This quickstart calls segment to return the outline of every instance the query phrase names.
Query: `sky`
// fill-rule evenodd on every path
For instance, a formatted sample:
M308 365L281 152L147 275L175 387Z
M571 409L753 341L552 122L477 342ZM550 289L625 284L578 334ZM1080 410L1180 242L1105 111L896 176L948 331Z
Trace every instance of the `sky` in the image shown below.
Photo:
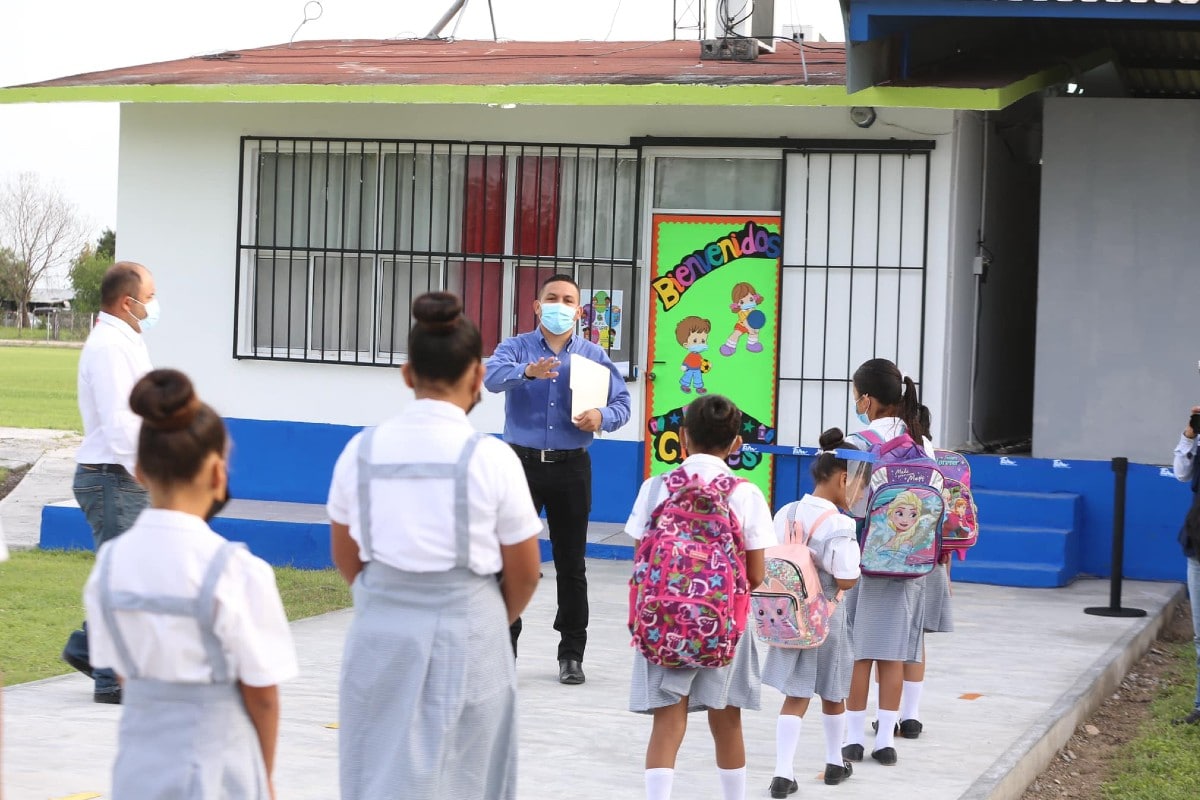
M37 2L8 1L0 31L0 87L106 69L151 63L207 53L286 43L295 33L296 40L350 38L411 38L426 35L453 0L321 0L319 17L297 30L306 13L315 17L318 4L295 0L206 0L186 3L175 0L41 0ZM116 227L118 108L115 104L0 104L0 182L30 170L72 202L95 238L105 227ZM492 0L498 37L513 40L659 40L672 38L672 0ZM838 0L775 0L776 22L812 25L829 40L843 39ZM487 0L470 0L460 21L449 25L442 33L464 39L491 39ZM676 0L682 16L693 17L701 0ZM734 7L750 0L729 0Z

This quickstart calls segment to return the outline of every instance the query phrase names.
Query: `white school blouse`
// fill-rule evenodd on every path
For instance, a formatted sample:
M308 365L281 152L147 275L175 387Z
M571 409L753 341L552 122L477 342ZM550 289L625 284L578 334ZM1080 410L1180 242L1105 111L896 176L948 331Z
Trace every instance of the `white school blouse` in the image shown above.
M439 572L451 570L455 565L454 506L454 482L450 479L389 479L373 481L371 495L371 535L373 554L361 550L358 469L360 434L351 439L335 465L327 506L330 520L349 526L351 537L360 545L359 556L364 562L375 559L396 569L415 572ZM480 575L493 575L502 569L500 545L515 545L539 534L542 528L519 459L506 442L486 435L478 443L468 466L468 493L470 542L469 569ZM462 409L448 402L423 398L408 405L403 414L379 425L373 438L371 460L373 464L412 463L455 463L467 439L475 432Z
M77 380L78 401L84 429L84 438L76 454L76 462L82 464L120 464L133 474L141 419L129 408L130 394L137 381L153 368L142 335L118 317L101 312L97 323L88 337L80 356Z
M746 551L761 550L778 543L770 509L761 490L755 484L745 481L735 488L729 498L730 511L742 525ZM634 539L640 540L649 524L651 512L667 497L666 487L662 485L656 497L649 497L652 486L659 485L656 478L650 478L642 484L624 530ZM695 454L687 457L682 463L689 475L694 474L710 481L722 474L732 474L731 470L723 460L707 454Z
M834 503L807 493L797 503L795 518L797 523L801 523L810 534L810 549L822 556L816 560L821 569L838 579L849 580L860 578L860 550L856 537L856 524L852 518L839 512ZM788 506L784 506L775 516L774 521L776 533L781 542L788 540L790 527ZM828 511L836 512L814 530L812 525Z
M1175 476L1180 482L1187 482L1191 480L1195 466L1194 460L1197 449L1197 439L1191 439L1181 434L1179 442L1174 450L1173 469Z
M883 438L885 442L893 439L906 432L906 426L902 419L895 417L882 417L870 422L867 428L873 431ZM933 459L935 446L930 438L925 437L922 442L923 447L928 455Z
M209 683L213 676L195 618L119 610L113 612L127 644L133 665L122 662L99 604L101 565L111 558L111 586L114 591L192 599L198 597L203 578L217 550L227 542L198 517L182 512L151 508L142 512L133 526L121 536L103 545L84 589L91 665L98 668L111 668L119 674L179 683ZM215 587L216 611L215 631L228 660L230 672L244 684L257 687L277 685L299 673L294 646L271 566L241 547L231 555Z

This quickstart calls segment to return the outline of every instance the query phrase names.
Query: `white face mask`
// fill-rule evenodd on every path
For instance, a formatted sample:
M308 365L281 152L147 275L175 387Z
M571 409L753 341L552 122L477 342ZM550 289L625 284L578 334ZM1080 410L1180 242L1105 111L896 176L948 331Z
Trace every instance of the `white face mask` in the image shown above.
M138 324L142 331L146 331L152 329L159 322L161 310L159 302L157 298L153 298L149 302L143 303L130 295L130 299L138 303L143 306L146 312L146 317L138 320Z

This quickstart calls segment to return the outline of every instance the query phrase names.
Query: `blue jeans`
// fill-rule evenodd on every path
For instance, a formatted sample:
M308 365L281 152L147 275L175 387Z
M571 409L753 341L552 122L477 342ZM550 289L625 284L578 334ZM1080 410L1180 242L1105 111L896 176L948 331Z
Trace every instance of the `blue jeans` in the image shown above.
M681 388L688 389L693 387L698 390L704 388L702 372L700 368L689 368L683 372L681 379Z
M1197 688L1194 708L1200 709L1200 562L1195 558L1188 558L1187 583L1193 620L1194 639L1197 655Z
M149 504L148 493L126 470L115 465L78 465L73 484L74 494L92 530L96 551L104 543L118 536L133 525L138 516ZM90 662L85 621L81 630L72 633L64 650L81 662ZM100 693L115 692L119 686L111 669L94 670L95 690Z

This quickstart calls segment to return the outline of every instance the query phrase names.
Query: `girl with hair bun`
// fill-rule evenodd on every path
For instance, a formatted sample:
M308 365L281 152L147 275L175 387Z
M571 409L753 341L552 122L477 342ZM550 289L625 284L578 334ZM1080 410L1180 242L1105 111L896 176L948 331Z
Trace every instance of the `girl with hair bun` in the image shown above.
M753 633L747 630L738 641L733 661L726 666L692 669L675 669L652 663L635 647L629 710L654 716L645 759L646 800L669 800L673 788L676 758L686 730L689 712L707 710L723 799L744 800L746 785L746 761L741 722L741 709L760 709L761 681ZM732 473L726 459L741 448L742 412L725 396L709 394L692 401L685 410L681 434L687 457L677 469L710 482ZM751 589L764 581L764 549L777 543L770 509L759 487L744 480L728 492L728 510L744 536L744 565ZM624 530L639 542L648 532L653 512L669 495L664 481L656 477L643 482Z
M804 717L814 693L822 698L822 726L826 742L824 780L827 785L837 785L853 774L852 765L843 758L841 749L846 729L845 700L849 694L854 659L846 613L840 602L829 620L828 635L819 647L805 649L769 647L763 668L763 682L781 691L786 697L777 720L776 743L776 767L769 791L772 798L784 798L798 790L794 772L794 760ZM776 534L782 543L789 540L796 525L811 534L809 541L824 596L830 600L853 587L860 577L860 560L854 520L838 510L850 508L866 488L857 469L852 478L848 461L833 451L847 448L841 429L833 428L822 433L819 440L821 451L812 464L814 491L780 509L774 517Z
M339 765L341 800L369 800L400 796L438 800L514 800L516 791L516 671L508 628L529 602L539 579L538 518L517 456L503 441L474 431L466 415L479 402L484 373L481 335L452 293L436 292L416 297L403 379L416 397L400 414L352 438L336 463L328 502L334 563L353 590L354 617L345 642L339 698Z
M112 668L123 682L123 706L111 795L115 797L186 797L207 800L266 800L275 796L271 781L279 718L278 684L298 674L292 638L271 567L238 544L226 541L206 524L227 501L227 433L219 415L199 399L189 379L177 370L162 369L149 372L133 388L129 406L143 419L138 440L136 479L148 489L151 505L122 536L103 544L84 590L92 665Z
M847 745L842 749L847 761L861 761L864 755L866 709L872 663L876 668L879 684L879 702L873 758L884 765L896 764L895 733L914 740L920 733L920 722L914 719L923 684L927 578L897 579L865 575L846 601L856 662L847 707ZM929 440L930 411L920 403L915 382L889 360L876 358L863 363L853 374L854 409L860 421L886 442L906 433L933 457L933 443ZM895 518L889 517L897 536L903 536L907 517L903 502L894 509ZM871 449L868 442L852 434L850 438L861 449ZM947 595L943 602L948 603L948 583L935 586Z

